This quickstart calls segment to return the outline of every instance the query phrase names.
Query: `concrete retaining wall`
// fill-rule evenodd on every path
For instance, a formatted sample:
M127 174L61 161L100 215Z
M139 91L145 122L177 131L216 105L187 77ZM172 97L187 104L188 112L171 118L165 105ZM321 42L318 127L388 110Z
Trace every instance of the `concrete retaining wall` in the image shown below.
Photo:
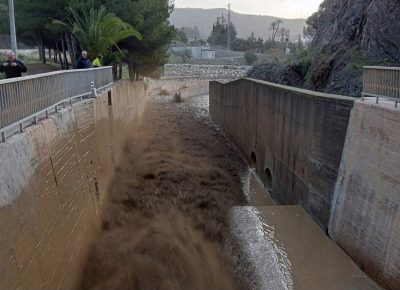
M330 95L283 86L265 82L246 79L236 81L226 84L215 82L210 82L210 111L213 119L219 123L243 152L250 162L254 164L266 187L270 188L273 198L281 204L288 205L300 204L319 224L326 229L329 221L332 198L340 164L350 113L355 99L345 97Z
M119 159L126 139L134 134L144 108L147 94L147 86L143 83L119 82L111 92L65 109L34 126L27 128L25 133L14 136L5 143L0 144L0 198L0 289L72 289L78 287L87 251L93 237L97 233L102 202L106 194L113 170Z
M250 66L230 65L216 65L194 64L167 64L164 68L164 73L165 77L195 76L201 79L212 80L234 80L245 77L248 71L251 67Z
M357 101L352 112L346 143L335 191L335 201L331 219L330 234L333 239L338 242L361 267L388 289L400 290L400 150L400 110L393 108L393 102L386 106L383 102L377 106L372 100L370 103Z

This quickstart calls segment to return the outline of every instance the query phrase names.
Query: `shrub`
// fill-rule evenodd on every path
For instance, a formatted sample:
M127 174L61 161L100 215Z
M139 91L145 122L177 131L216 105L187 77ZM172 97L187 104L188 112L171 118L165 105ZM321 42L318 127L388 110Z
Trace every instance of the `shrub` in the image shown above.
M296 61L294 65L293 66L293 70L294 68L295 72L304 77L307 74L312 63L312 56L310 52L306 51L302 51L298 56Z
M258 60L258 56L253 52L251 51L247 51L244 56L245 60L247 64L248 65L252 65Z

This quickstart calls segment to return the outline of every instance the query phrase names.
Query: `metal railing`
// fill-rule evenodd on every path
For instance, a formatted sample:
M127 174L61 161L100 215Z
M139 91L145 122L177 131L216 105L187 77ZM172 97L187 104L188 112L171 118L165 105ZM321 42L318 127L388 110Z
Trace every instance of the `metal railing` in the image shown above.
M394 101L396 109L400 100L400 67L373 67L369 66L364 68L363 79L363 91L362 95L363 101L367 97L371 97L376 98L377 105L381 99L388 99Z
M30 76L19 78L0 81L0 141L5 141L7 132L17 125L19 126L19 131L23 131L25 122L37 123L38 116L45 115L46 118L52 112L57 112L59 106L66 103L71 103L77 99L95 97L99 91L111 86L113 82L112 67L103 67L94 69L82 70L62 71Z

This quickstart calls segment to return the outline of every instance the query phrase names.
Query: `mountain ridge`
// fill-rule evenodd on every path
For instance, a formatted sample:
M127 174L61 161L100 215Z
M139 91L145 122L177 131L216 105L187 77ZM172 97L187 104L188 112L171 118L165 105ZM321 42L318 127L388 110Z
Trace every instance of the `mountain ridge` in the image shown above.
M185 27L192 27L197 26L200 32L201 38L207 39L212 30L212 25L217 20L215 19L223 14L227 18L228 10L224 8L205 9L201 8L175 8L170 18L171 23L178 28ZM256 37L261 36L264 40L271 36L271 31L269 30L271 23L279 18L274 16L262 15L243 14L232 11L231 14L232 23L236 26L238 33L238 37L245 38L249 37L253 31ZM302 35L303 28L305 25L305 19L286 19L281 18L285 22L280 26L290 30L292 39L294 40L298 39L298 35Z

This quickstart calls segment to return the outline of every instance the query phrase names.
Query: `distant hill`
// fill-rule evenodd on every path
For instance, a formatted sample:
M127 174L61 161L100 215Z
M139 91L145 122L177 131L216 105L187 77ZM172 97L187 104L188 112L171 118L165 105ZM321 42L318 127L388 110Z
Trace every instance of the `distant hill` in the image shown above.
M175 8L175 9L170 18L172 24L179 28L182 27L192 27L197 26L203 39L207 39L211 32L213 23L215 22L217 17L222 15L227 16L228 10L223 8L215 9L185 8ZM232 21L235 25L238 31L238 37L246 38L250 36L253 31L257 37L260 36L265 39L271 35L270 24L277 19L277 17L269 16L240 14L232 11ZM284 19L283 27L290 30L292 39L297 40L299 34L302 34L303 28L305 25L305 19Z

